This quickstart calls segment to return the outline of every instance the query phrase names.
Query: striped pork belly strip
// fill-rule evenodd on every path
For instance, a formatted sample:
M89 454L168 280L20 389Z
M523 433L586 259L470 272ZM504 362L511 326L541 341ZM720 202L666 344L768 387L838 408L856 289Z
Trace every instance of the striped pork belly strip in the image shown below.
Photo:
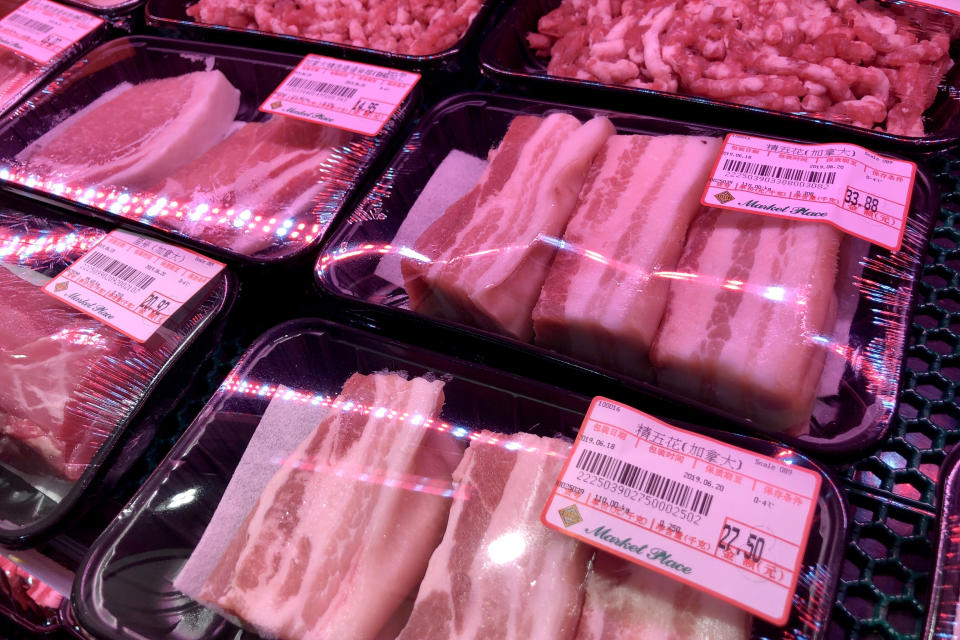
M443 402L442 383L392 374L354 375L346 382L338 399L340 403L277 471L199 594L202 602L239 619L265 635L287 639L359 640L374 639L422 578L431 554L441 539L450 506L450 492L419 490L424 487L451 486L451 476L463 452L456 438L431 428Z
M509 436L484 431L472 442L453 476L469 493L469 499L454 503L443 541L431 557L412 615L397 640L572 640L583 599L583 587L592 548L545 527L538 517L559 475L571 445L560 440L524 434Z
M745 640L751 637L751 619L746 612L698 590L602 551L598 551L586 584L586 596L576 635L576 640Z
M808 426L827 347L822 337L833 321L836 307L834 290L841 233L826 224L704 208L691 225L677 272L683 278L672 281L665 315L651 354L659 385L752 420L766 430L798 432Z
M616 371L643 378L651 378L648 354L665 307L669 280L658 273L674 271L690 221L699 209L699 198L718 154L720 142L717 138L668 135L664 136L613 136L608 138L591 167L577 207L564 233L563 244L553 262L533 314L535 342Z
M167 216L154 219L156 224L171 227L190 236L249 255L273 243L278 237L273 228L265 232L261 223L253 222L256 215L285 219L306 212L336 167L335 150L351 136L345 132L334 128L275 115L265 122L246 123L198 158L151 188L150 192L180 205L176 208L187 213L181 217ZM225 215L228 209L234 209L232 216ZM240 214L249 209L248 219Z
M491 161L477 185L421 234L413 248L426 259L405 258L401 266L412 309L527 340L532 336L532 311L555 251L555 239L563 233L590 165L601 145L615 131L607 118L596 118L582 125L570 114L557 113L544 118L522 115L513 120L501 145L491 153Z

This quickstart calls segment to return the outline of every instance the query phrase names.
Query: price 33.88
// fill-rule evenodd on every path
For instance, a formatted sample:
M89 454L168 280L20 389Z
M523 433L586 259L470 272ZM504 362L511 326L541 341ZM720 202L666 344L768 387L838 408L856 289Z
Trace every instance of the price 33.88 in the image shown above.
M844 202L854 207L861 206L866 210L877 214L878 208L878 199L869 195L865 195L865 196L858 191L847 186L845 195Z

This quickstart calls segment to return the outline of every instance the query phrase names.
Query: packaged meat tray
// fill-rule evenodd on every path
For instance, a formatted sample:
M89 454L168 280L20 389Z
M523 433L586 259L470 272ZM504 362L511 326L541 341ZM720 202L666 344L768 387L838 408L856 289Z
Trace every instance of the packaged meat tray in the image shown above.
M192 639L234 637L237 622L267 638L430 638L473 637L566 639L591 637L596 623L617 626L617 615L601 605L605 593L627 602L619 628L628 634L644 629L676 637L745 638L821 638L832 606L847 523L846 507L831 477L802 455L771 442L725 433L710 436L815 471L822 479L812 530L801 561L800 580L787 624L776 628L705 594L646 570L636 571L610 556L593 561L594 548L544 527L539 518L591 400L578 394L323 320L305 319L288 322L266 333L246 353L165 460L93 546L75 579L72 602L80 627L99 638Z
M146 7L147 24L177 31L192 39L226 41L253 47L302 53L313 52L397 68L448 75L470 64L469 56L476 54L476 40L499 0L427 0L422 2L365 0L351 3L333 3L316 0L308 0L291 9L274 2L259 0L238 5L228 0L150 0Z
M411 106L409 95L375 135L362 135L300 119L261 112L259 107L302 59L296 56L142 36L115 39L88 54L0 124L0 180L10 189L52 201L70 210L111 220L125 219L163 232L202 251L229 259L263 263L297 256L315 247L331 220L350 197L379 151L385 146Z
M542 374L559 383L584 367L637 389L727 417L824 455L858 451L883 437L894 414L913 291L938 201L927 177L918 171L902 249L893 253L820 223L701 207L700 198L726 129L483 94L466 94L448 99L424 117L378 183L330 237L316 265L319 288L342 297L358 314L384 316L448 336L445 342L469 341L480 354L493 342L515 346L504 367L523 355L543 358Z
M0 544L23 547L58 527L87 496L133 463L155 425L154 414L138 420L138 412L145 406L160 414L163 398L150 398L166 374L180 371L175 365L232 301L234 288L224 273L217 277L195 305L183 309L183 316L157 329L156 338L143 345L43 292L40 288L84 254L106 235L104 230L58 218L27 201L16 201L7 196L0 203L0 295L5 300L0 330ZM174 391L163 387L172 398Z
M0 47L0 114L6 113L73 58L98 43L104 40L106 29L101 25L72 46L45 63L41 63L25 55L4 47ZM4 0L0 5L0 19L24 4L25 0Z
M946 147L960 139L960 102L957 97L960 68L955 63L960 53L960 16L910 3L839 0L803 0L797 4L685 0L627 3L581 3L574 0L518 0L484 43L480 53L483 72L496 79L565 101L712 122L775 134L786 131L806 138L862 142L871 148L927 151Z
M932 579L931 596L923 639L928 640L950 639L960 637L960 448L955 448L944 463L942 469L940 492L939 539Z

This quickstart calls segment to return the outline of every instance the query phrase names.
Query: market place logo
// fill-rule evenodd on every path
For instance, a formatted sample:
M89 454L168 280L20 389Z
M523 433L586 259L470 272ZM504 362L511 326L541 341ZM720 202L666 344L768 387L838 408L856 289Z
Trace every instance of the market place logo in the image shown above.
M714 197L723 204L725 204L735 199L735 197L727 191L724 191L714 196Z
M558 511L565 527L570 527L583 521L583 519L575 505L571 505Z
M58 283L54 285L54 291L59 293L65 291L68 287L69 282L58 282Z

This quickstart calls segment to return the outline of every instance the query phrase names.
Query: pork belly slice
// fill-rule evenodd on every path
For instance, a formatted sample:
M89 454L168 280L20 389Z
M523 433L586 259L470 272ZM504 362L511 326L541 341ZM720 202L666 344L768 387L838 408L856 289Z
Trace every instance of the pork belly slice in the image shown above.
M559 475L571 445L560 440L524 434L510 436L484 431L471 444L453 476L470 497L454 503L443 541L434 553L420 588L412 615L398 640L570 640L573 636L583 600L583 587L592 548L545 527L538 517Z
M107 376L108 369L101 366L128 348L130 342L116 331L43 293L41 289L0 266L0 304L6 310L0 319L0 463L26 473L35 474L54 474L69 480L77 480L110 432L91 425L90 409L80 400L93 378Z
M270 245L279 237L276 233L285 220L307 212L329 179L336 174L336 166L331 156L352 135L338 129L275 115L265 122L247 123L202 155L150 189L155 195L179 204L175 209L185 214L180 217L168 215L155 218L156 224L173 228L187 235L248 255ZM275 218L280 222L268 231L263 231L263 224L253 221L259 213L266 219Z
M671 135L665 136L611 136L603 145L588 174L576 209L571 217L533 313L535 339L536 343L641 379L650 377L649 351L665 308L669 279L661 273L675 270L689 223L700 207L699 199L719 151L719 138Z
M401 265L411 309L527 340L533 335L532 311L556 249L556 240L563 232L593 158L614 130L608 118L596 118L582 125L570 114L556 113L547 117L519 116L512 121L503 141L491 154L490 163L477 185L423 232L412 247L422 258L405 258Z
M682 278L671 281L667 309L651 354L659 385L754 421L761 428L772 431L799 432L808 426L828 342L823 335L832 325L836 307L834 288L842 233L824 223L792 220L748 213L703 209L691 226L677 270Z
M374 639L423 576L430 555L441 539L450 505L451 475L463 452L458 440L432 426L443 402L442 382L385 373L349 377L328 415L275 473L200 592L200 601L239 619L263 635L288 639Z
M576 635L576 640L690 640L747 640L751 634L751 618L746 612L698 590L650 570L602 551L598 551L586 583L586 596Z
M15 157L45 178L55 178L82 185L108 184L127 189L142 189L148 187L204 152L222 139L232 124L239 105L239 93L220 71L201 71L130 85L125 83L108 92L40 137Z

